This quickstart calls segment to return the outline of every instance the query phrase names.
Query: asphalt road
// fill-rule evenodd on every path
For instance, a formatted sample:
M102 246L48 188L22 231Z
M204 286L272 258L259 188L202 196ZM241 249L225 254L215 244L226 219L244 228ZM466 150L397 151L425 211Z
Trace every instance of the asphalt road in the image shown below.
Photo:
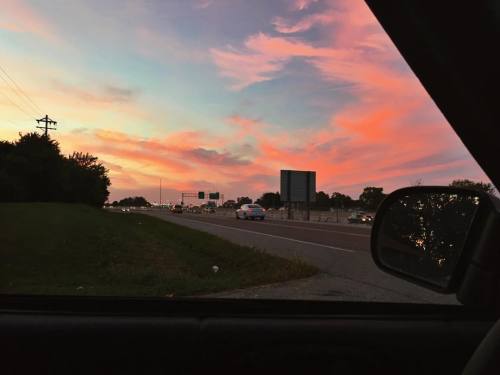
M322 271L320 275L311 278L241 290L219 293L213 296L221 297L313 299L324 299L364 301L432 303L457 303L455 296L438 294L382 272L373 263L370 252L370 227L358 225L342 225L319 223L295 222L272 220L237 220L233 217L227 217L210 214L173 214L167 211L149 211L145 213L179 224L214 234L236 243L257 248L285 258L298 258L317 267Z

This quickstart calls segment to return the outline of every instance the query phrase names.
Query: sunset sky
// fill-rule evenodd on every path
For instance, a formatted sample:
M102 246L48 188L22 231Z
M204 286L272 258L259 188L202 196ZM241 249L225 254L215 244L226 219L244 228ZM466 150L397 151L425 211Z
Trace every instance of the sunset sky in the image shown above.
M0 15L0 66L5 72L0 71L0 139L15 140L19 134L35 130L35 119L47 114L59 123L58 130L52 134L66 154L76 150L97 155L109 169L112 183L110 201L132 195L143 195L151 201L157 201L159 178L163 179L164 199L178 202L181 191L220 191L228 199L244 195L256 198L266 191L279 191L279 169L316 170L318 190L343 192L357 198L364 186L383 186L386 193L419 180L426 184L447 184L455 178L489 181L460 141L413 74L363 1L347 0L147 0L143 1L121 0L3 0ZM22 88L34 104L14 91L5 71Z

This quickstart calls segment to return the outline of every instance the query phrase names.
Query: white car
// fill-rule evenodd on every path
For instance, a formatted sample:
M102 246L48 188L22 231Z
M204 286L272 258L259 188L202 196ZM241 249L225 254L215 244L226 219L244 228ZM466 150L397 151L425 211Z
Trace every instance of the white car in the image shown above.
M240 209L236 210L236 219L250 219L254 220L256 218L260 218L258 219L264 220L265 216L265 212L264 210L260 205L256 204L243 204Z

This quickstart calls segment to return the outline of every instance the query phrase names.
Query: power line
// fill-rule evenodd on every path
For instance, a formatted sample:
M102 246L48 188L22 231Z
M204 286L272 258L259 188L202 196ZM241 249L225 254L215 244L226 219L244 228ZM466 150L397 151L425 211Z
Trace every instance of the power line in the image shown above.
M0 121L1 122L5 122L10 124L16 127L22 126L20 124L16 123L15 123L12 121L7 119L3 119L1 120Z
M22 112L28 116L31 120L34 119L34 116L26 111L16 103L6 94L0 91L0 92L10 103L16 107Z
M25 101L21 101L21 105L25 106L25 109L30 111L31 112L30 116L32 117L36 116L37 113L38 115L38 111L34 109L34 107L24 100ZM13 90L9 83L5 79L1 74L0 77L6 84L8 88L12 91L19 97L23 99L15 90ZM11 103L13 103L14 99L12 98L4 92L3 94L8 98ZM16 102L16 104L13 104L19 107L18 103ZM25 105L28 104L28 106Z
M21 131L22 130L27 130L26 128L30 127L28 126L30 125L23 124L16 122L14 122L10 120L7 120L3 119L5 120L0 120L0 122L5 122L9 123L9 124L14 126L17 130Z
M26 104L27 103L34 109L36 113L42 113L44 112L31 98L16 82L6 71L0 64L0 71L2 71L7 78L12 82L15 87L13 90L20 98L26 100ZM2 78L7 84L12 90L12 88L8 82L2 77Z

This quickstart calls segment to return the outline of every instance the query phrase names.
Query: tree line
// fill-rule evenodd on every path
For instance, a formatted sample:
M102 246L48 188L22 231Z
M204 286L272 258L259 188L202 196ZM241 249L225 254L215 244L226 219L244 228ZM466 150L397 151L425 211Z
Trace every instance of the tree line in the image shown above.
M354 199L348 195L338 192L334 192L330 195L322 191L316 192L315 202L311 202L311 208L319 210L328 210L332 208L346 209L353 208L359 208L372 211L376 210L387 194L385 194L382 187L369 186L364 188L358 199ZM496 191L492 183L477 182L466 179L458 179L452 181L448 186L455 187L468 188L477 190L492 194ZM278 209L285 204L281 201L280 192L266 192L254 202L267 209L270 208ZM251 199L247 197L239 197L236 202L236 206L246 203L252 203Z
M133 197L129 197L122 199L118 201L114 201L108 206L116 207L120 207L124 206L129 207L151 207L151 204L144 197L140 196L137 196Z
M311 203L311 208L318 210L328 210L331 208L345 209L354 208L359 208L367 210L376 210L378 206L386 196L382 187L365 187L358 199L353 199L348 195L336 192L329 195L323 191L316 192L316 201ZM266 192L259 198L255 200L256 203L267 209L272 208L277 209L284 206L284 202L281 202L280 192ZM491 183L476 182L465 179L463 180L455 180L448 186L471 188L493 194L495 189ZM118 201L114 201L108 206L119 207L123 206L130 207L150 207L151 205L144 197L140 196L128 197ZM222 207L235 209L241 207L241 205L254 203L254 202L249 196L241 196L234 200L228 200L223 203Z
M363 192L357 200L353 199L349 196L338 192L335 192L330 195L322 191L316 193L315 202L311 202L311 208L321 210L328 210L331 208L343 208L362 207L368 209L375 209L381 201L385 198L386 194L383 193L383 188L373 187L366 187ZM259 198L254 201L250 198L246 196L239 197L235 200L229 200L224 203L222 207L231 208L239 208L241 205L254 203L258 204L267 209L272 208L277 209L283 207L284 205L279 192L266 192Z
M100 207L108 200L110 181L108 171L97 158L87 153L75 152L68 156L64 156L60 150L59 144L48 136L35 133L30 133L20 136L19 140L12 142L0 141L0 202L55 202L82 203Z
M383 192L383 188L379 187L365 187L358 199L354 199L348 195L337 192L330 194L323 191L316 192L315 201L310 203L310 207L313 209L322 210L328 210L332 208L346 209L350 208L357 207L369 210L374 210L386 196ZM281 201L280 192L266 192L254 202L267 209L272 208L276 209L282 207L285 203Z

